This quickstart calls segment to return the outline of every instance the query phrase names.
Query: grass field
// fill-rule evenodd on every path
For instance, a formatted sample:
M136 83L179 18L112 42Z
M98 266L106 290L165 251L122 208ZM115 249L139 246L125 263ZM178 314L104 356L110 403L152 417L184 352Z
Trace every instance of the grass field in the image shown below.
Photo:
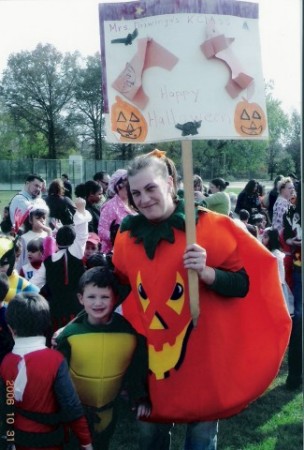
M285 381L287 374L286 360L284 361L279 374L265 394L238 415L228 419L220 421L218 443L218 450L301 450L303 446L303 396L301 391L288 391L285 387ZM120 400L119 422L110 449L115 450L138 450L136 422L133 415L129 410L125 402ZM172 434L172 450L183 450L183 445L185 425L175 425Z

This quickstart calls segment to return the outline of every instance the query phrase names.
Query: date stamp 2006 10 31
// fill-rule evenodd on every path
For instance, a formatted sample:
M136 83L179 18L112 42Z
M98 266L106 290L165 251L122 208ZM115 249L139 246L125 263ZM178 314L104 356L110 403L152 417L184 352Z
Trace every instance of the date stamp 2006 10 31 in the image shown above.
M6 415L6 441L8 445L8 447L10 443L12 446L12 450L14 447L15 435L14 428L15 414L12 410L12 412L7 412ZM10 380L6 380L6 397L5 401L7 407L12 406L13 406L15 402L14 397L14 381Z

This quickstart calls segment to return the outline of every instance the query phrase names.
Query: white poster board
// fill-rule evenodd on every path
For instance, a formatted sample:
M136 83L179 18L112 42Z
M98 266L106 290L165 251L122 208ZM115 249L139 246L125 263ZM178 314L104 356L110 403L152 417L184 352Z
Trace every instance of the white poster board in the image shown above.
M194 0L144 0L139 2L100 4L100 26L102 70L107 142L116 143L146 143L190 139L268 139L264 82L262 71L258 22L258 4L233 0L198 1Z

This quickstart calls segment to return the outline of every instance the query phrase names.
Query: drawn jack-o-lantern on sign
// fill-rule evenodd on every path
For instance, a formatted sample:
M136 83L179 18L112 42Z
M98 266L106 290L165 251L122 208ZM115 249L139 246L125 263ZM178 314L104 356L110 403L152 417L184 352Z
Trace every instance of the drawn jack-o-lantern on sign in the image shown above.
M113 104L111 110L111 121L112 131L120 135L120 141L125 142L132 142L136 141L143 142L146 138L148 129L146 120L139 110L135 106L124 101L118 96L116 96L116 103Z
M170 297L164 302L157 302L152 296L150 299L145 290L140 273L137 274L137 289L141 305L144 311L145 319L148 325L149 331L149 343L148 347L149 355L149 368L158 381L170 375L170 370L179 367L182 363L188 338L192 328L191 319L189 315L188 299L186 297L183 278L177 272L175 284L172 287L172 291Z
M242 136L251 137L259 136L263 133L266 128L266 117L264 112L260 106L256 103L251 103L246 100L242 100L242 101L238 103L235 110L234 121L236 131Z

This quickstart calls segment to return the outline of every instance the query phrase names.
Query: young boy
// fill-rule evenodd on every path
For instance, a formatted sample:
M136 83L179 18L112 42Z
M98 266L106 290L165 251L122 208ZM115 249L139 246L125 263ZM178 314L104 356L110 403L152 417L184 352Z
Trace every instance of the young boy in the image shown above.
M76 435L83 449L92 450L91 439L88 427L79 398L75 391L70 378L67 365L63 357L58 351L47 348L45 344L45 337L50 325L50 316L48 302L38 294L21 294L15 296L8 305L6 313L6 319L14 334L15 344L12 352L5 356L0 367L1 394L0 423L9 425L9 429L3 430L7 439L7 444L12 443L16 446L16 450L21 450L28 448L35 450L42 448L49 450L63 450L64 438L63 422L69 426Z
M62 352L67 359L73 381L81 401L85 407L87 415L93 434L93 445L95 450L107 450L115 427L115 402L124 382L137 410L137 417L147 417L150 413L150 407L146 387L146 380L148 372L147 350L145 339L134 330L128 321L114 311L119 300L118 281L112 270L104 267L96 267L86 271L82 276L79 282L78 295L79 301L84 307L84 314L80 314L71 324L67 325L57 338L58 350Z

